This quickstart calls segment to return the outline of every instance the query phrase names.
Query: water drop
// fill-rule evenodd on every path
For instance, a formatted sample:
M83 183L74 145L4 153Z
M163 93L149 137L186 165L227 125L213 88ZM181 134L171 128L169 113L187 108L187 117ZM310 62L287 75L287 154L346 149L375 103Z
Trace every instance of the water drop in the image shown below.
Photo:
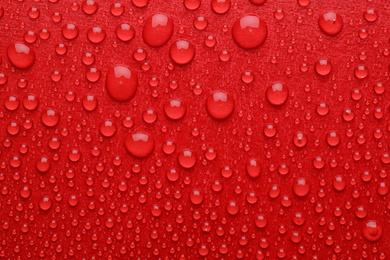
M72 24L65 24L62 28L62 33L63 37L69 40L73 40L74 39L78 36L79 32L79 28L76 25Z
M196 189L193 189L190 194L190 201L195 205L200 205L203 201L204 196L203 195L200 190Z
M98 4L93 0L86 0L82 2L81 8L85 14L90 15L94 14L97 10L98 8Z
M252 158L253 159L249 159L246 164L246 170L249 177L254 178L258 178L260 176L261 172L261 166L260 162L256 159Z
M7 55L12 65L19 69L27 69L31 67L34 64L35 60L35 53L30 47L23 43L10 44L7 50Z
M179 165L186 169L189 169L194 167L196 163L197 160L196 155L191 149L183 149L178 155L178 161Z
M288 88L282 84L280 83L276 83L271 86L267 87L266 93L266 97L269 103L273 104L271 105L279 106L284 104L287 100L289 93Z
M184 5L186 9L187 7L187 9L192 11L197 9L199 8L201 4L201 0L184 0Z
M214 12L218 14L224 14L228 12L231 6L231 1L229 0L211 0L211 7Z
M333 12L329 12L322 15L321 15L318 21L319 26L322 31L327 34L333 36L339 34L343 26L343 21L340 15L337 14Z
M130 25L126 23L122 23L116 27L116 34L119 39L124 42L127 42L133 39L135 34L135 29Z
M364 237L365 238L369 241L374 242L380 239L382 235L383 231L382 225L381 225L375 220L367 220L369 221L365 221L362 228L362 233Z
M317 61L315 65L315 70L319 75L324 76L329 75L332 69L332 64L326 59L321 59Z
M299 197L303 197L307 196L310 190L310 185L305 178L301 177L295 180L293 187L294 194L298 196Z
M173 120L178 120L184 117L186 113L186 107L183 102L177 99L172 99L166 103L164 107L164 111L167 117Z
M195 55L195 49L193 45L187 41L185 40L178 40L171 45L170 50L170 56L171 58L176 64L183 65L187 64L192 61Z
M135 157L139 158L143 158L147 157L151 155L154 149L155 145L154 141L151 135L147 133L138 132L138 133L133 134L129 134L125 139L125 147L128 152Z
M109 69L107 73L106 80L106 89L109 95L114 99L120 101L127 101L134 97L138 86L138 79L136 75L130 70L130 68L124 65L117 65Z
M147 20L144 26L142 35L145 42L149 45L153 47L160 47L167 43L171 37L173 33L173 27L174 27L172 19L167 16L163 14L155 14Z
M253 15L247 15L236 21L232 28L232 34L233 38L237 45L245 49L253 49L258 47L263 44L266 38L268 33L266 23L258 17Z
M87 33L87 37L90 42L97 44L102 42L105 38L106 34L104 30L100 27L96 26L95 27L88 29Z
M41 119L43 124L48 127L53 127L57 125L59 123L60 119L60 115L53 109L47 109L42 112Z
M206 108L210 116L211 116L215 119L220 120L228 118L233 112L235 107L235 104L233 98L225 92L223 91L216 91L208 97L206 103Z

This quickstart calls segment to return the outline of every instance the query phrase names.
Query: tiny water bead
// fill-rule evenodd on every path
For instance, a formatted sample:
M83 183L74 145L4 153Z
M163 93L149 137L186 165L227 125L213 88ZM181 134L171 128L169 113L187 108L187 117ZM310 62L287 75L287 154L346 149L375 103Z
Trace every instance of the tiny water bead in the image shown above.
M185 40L178 40L171 45L170 50L170 56L171 58L176 64L183 65L190 63L193 59L195 55L195 49L193 45L187 41Z
M266 91L266 95L267 101L271 104L276 106L280 106L284 104L286 102L289 95L289 91L288 88L281 83L276 83L271 86L267 87Z
M35 52L27 45L23 43L17 43L13 44L10 44L7 50L7 55L12 65L19 69L27 69L31 67L35 62Z
M130 134L126 137L124 142L126 150L133 156L139 158L145 158L151 155L155 147L155 143L154 140L150 134L142 132L139 132L134 134Z
M233 99L227 92L223 91L216 91L207 97L206 106L207 111L211 117L218 120L222 120L227 118L233 113L235 106L234 100Z
M364 222L362 228L362 233L365 239L372 242L378 241L381 237L383 232L383 228L381 224L380 224L375 220L368 220Z
M156 14L147 19L144 25L143 29L142 36L144 40L149 46L154 47L160 47L167 43L171 37L173 33L174 26L173 21L169 17L164 14Z
M130 70L130 68L125 65L117 65L110 68L107 73L106 78L106 89L109 95L114 99L118 101L127 101L133 98L136 92L138 85L138 80L137 75Z
M246 49L253 49L258 47L263 44L266 39L268 32L267 26L266 26L265 22L258 17L253 15L248 15L243 17L235 22L232 28L232 35L234 40L239 47Z
M164 111L166 116L171 119L174 120L179 120L183 118L185 116L186 112L186 108L185 104L181 101L177 99L172 99L166 103L164 107Z
M335 36L335 35L339 34L343 26L343 21L340 15L339 15L334 12L329 12L324 14L319 17L318 22L320 29L325 33L331 36Z

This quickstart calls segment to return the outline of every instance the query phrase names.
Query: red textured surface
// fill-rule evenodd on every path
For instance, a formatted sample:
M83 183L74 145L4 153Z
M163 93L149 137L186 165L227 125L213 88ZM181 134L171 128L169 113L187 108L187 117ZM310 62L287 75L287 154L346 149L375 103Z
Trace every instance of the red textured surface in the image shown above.
M215 14L209 0L201 2L200 9L188 11L181 1L151 0L143 9L123 0L124 13L116 18L110 12L111 1L98 1L97 12L88 16L82 9L82 1L4 1L0 2L0 101L1 105L0 154L0 259L198 259L387 259L390 254L388 182L389 161L389 93L386 89L389 82L389 32L390 11L386 1L312 1L306 7L296 1L268 1L259 7L246 0L233 0L227 14ZM231 30L237 20L248 14L256 15L266 23L269 32L263 45L251 50L242 49L233 40ZM107 71L118 64L127 65L139 79L135 96L129 101L119 102L108 95L105 84ZM157 13L164 13L173 21L174 31L168 42L157 48L148 47L141 36L146 19ZM31 30L37 37L36 41L27 44L35 53L35 63L26 70L13 67L7 54L7 48L18 42L26 42L25 34ZM216 90L225 91L234 101L234 113L226 119L216 121L206 110L206 99ZM145 158L136 158L125 150L125 136L140 132L148 132L155 142L153 153ZM176 65L169 55L170 46L180 38L188 41L195 47L195 58L185 65ZM343 18L343 27L338 35L330 36L321 31L318 21L320 16L332 10ZM266 99L266 89L277 82L288 88L288 98L282 106L274 106ZM166 116L163 107L170 99L180 99L186 108L185 117L175 121ZM128 42L122 42L115 33L116 26L125 22L134 27L135 37ZM185 169L178 159L182 149L192 149L197 159L194 168ZM376 242L364 238L363 227L370 220L381 226L372 232L384 232ZM102 43L90 43L86 32L96 25L105 30L106 36ZM52 128L43 124L41 114L51 108L60 115L59 123ZM60 30L70 22L79 27L79 35L73 40L65 39ZM261 164L261 174L256 178L248 177L247 163L253 157ZM326 58L333 66L327 76L317 75L315 62ZM99 103L94 111L88 111L82 102L86 95L93 95ZM311 190L302 196L292 187L303 177ZM39 107L30 111L23 98L32 93L39 99ZM202 15L209 21L205 30L195 29L193 20ZM110 138L100 126L108 119L117 127ZM91 67L102 73L96 82L87 81L86 74ZM300 148L292 141L299 131L308 139L306 145ZM359 80L354 69L362 65L368 69L368 77ZM35 163L44 156L51 162L47 173ZM177 147L171 155L163 151L163 144L172 140ZM374 9L378 15L377 21L368 22L363 12ZM83 64L82 57L86 52L93 53L95 60L92 65ZM261 229L254 224L259 214L263 214L268 223ZM140 47L147 53L145 60L137 61L133 55ZM335 147L326 136L333 131L341 138ZM148 123L147 109L153 109L158 116L154 123ZM264 126L273 124L277 135L268 138ZM204 40L211 35L216 39L215 47L207 47ZM241 77L248 70L255 79L247 84ZM61 56L56 50L57 44L64 44L68 51ZM320 103L327 103L330 112L321 116ZM170 169L175 169L179 175L177 180L167 178ZM41 200L50 197L51 207L45 210ZM221 175L225 166L232 168L231 177ZM54 137L61 141L59 148L48 142ZM240 211L232 216L231 202L235 203ZM304 216L304 224L298 225L297 212ZM193 191L200 192L201 198L189 199ZM335 177L344 179L345 188L339 186ZM133 125L123 122L128 116L135 120ZM35 19L31 7L39 9L39 16ZM318 159L324 162L322 169L313 161ZM223 51L229 52L230 59L224 61ZM45 40L43 28L51 33ZM63 18L58 22L56 12ZM380 82L384 87L374 88Z

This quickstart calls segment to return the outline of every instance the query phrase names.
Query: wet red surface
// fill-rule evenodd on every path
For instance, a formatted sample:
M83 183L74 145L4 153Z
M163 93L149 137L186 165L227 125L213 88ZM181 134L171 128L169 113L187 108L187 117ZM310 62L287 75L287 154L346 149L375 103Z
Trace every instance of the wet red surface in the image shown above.
M386 259L390 258L389 145L389 41L390 11L386 0L345 2L336 1L191 0L179 1L146 0L118 1L43 1L0 1L0 141L0 258L7 259L333 259Z

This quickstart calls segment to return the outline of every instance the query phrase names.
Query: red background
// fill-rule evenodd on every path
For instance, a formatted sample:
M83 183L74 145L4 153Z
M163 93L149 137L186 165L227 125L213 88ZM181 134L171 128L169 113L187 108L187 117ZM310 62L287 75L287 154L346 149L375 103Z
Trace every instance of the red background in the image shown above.
M374 84L381 83L387 88L389 77L389 8L385 1L313 1L305 8L296 1L269 1L258 7L245 0L233 0L230 10L224 15L214 14L208 1L203 1L198 10L188 11L181 1L151 0L145 8L138 8L129 1L122 1L126 11L118 18L110 14L110 1L98 1L98 11L92 15L86 15L81 7L72 9L73 1L2 1L4 14L0 20L0 70L9 80L0 87L1 118L0 225L0 257L7 259L68 259L146 259L202 259L202 246L208 249L207 259L244 259L281 258L292 259L384 259L390 256L389 211L388 195L378 195L379 182L388 187L388 166L380 158L389 148L388 108L389 91L379 94L374 91ZM109 68L117 64L125 64L138 74L139 84L135 97L130 101L120 103L109 97L105 89L105 76ZM253 50L243 50L232 40L231 29L235 21L246 14L255 14L266 22L269 32L264 44ZM168 43L159 48L151 48L142 40L142 28L146 19L159 11L166 14L174 21L174 32ZM29 70L14 69L7 56L8 45L23 41L26 31L36 32L38 39L29 46L35 51L36 61ZM206 111L206 99L213 90L225 90L235 99L235 112L227 120L215 121ZM146 130L156 142L153 154L145 159L136 159L126 151L123 144L126 134ZM169 47L176 39L186 39L195 46L195 57L189 65L176 66L169 56ZM330 10L342 16L344 25L338 36L327 36L318 27L318 18ZM265 88L279 81L290 89L287 103L277 108L268 103L265 96ZM185 117L177 122L167 119L162 106L171 98L181 99L188 109ZM383 228L383 236L376 242L367 241L362 235L362 227L365 220L376 220ZM197 155L197 165L188 171L178 164L177 155L184 148L191 148ZM120 42L115 33L115 27L125 21L135 28L135 37L128 43ZM60 122L55 128L48 128L41 123L41 112L51 107L60 113ZM262 164L262 175L256 179L249 178L245 169L248 158L257 158ZM300 198L293 193L293 184L297 177L304 177L312 188L306 197ZM87 40L87 29L98 25L106 31L106 39L98 45ZM315 62L322 58L328 59L333 64L331 74L325 77L317 75L314 68ZM111 119L117 126L117 133L111 138L103 137L98 127L105 119ZM79 28L78 38L68 41L61 34L62 25L74 22ZM98 99L98 108L91 113L82 108L82 98L91 93ZM30 93L39 97L39 107L32 112L22 106L23 97ZM37 172L35 161L42 156L50 157L51 169L46 173ZM88 83L85 74L90 66L101 70L101 78L95 83ZM302 131L308 138L306 147L298 148L292 143L296 131ZM336 130L341 139L338 147L330 147L326 141L326 133ZM188 195L194 189L199 189L205 197L200 205L192 205ZM20 107L14 111L7 110L3 103L11 95L20 99ZM208 27L201 32L193 27L193 20L202 15L208 19ZM150 107L157 112L157 121L148 125L141 114ZM335 190L332 183L336 175L343 175L347 187L341 192ZM166 139L176 142L176 152L169 156L161 150ZM354 69L359 65L365 65L370 72L366 79L356 79ZM277 130L276 137L267 138L262 130L266 123L273 123ZM46 212L39 209L39 201L45 195L53 200L52 207ZM262 212L269 222L262 230L254 224L256 214ZM18 122L22 128L15 137L6 132L10 121ZM375 9L379 18L372 23L366 21L362 14L369 9ZM95 63L88 67L81 62L85 51L95 54ZM165 175L170 168L176 168L181 175L178 181L170 182ZM241 211L233 217L226 210L229 201L236 201ZM316 106L323 101L331 108L326 116L317 115ZM137 62L132 55L140 47L148 53L144 62ZM251 71L255 77L252 83L246 84L240 79L243 71ZM300 227L293 223L295 212L302 212L306 222ZM76 163L69 160L68 152L77 148L82 158ZM54 135L62 141L58 150L50 149L48 142ZM217 158L210 161L203 156L207 148L215 148ZM210 49L203 43L208 34L216 38L216 46ZM313 168L313 159L319 155L325 162L324 169ZM58 55L54 47L61 42L67 46L67 55ZM270 198L268 189L277 184L281 194L276 198ZM232 177L226 178L221 175L221 168L227 165L233 169ZM356 116L347 123L342 116L345 109L351 109ZM31 19L27 13L32 6L41 11L38 19ZM248 192L255 192L258 200L253 206L245 199ZM123 127L122 120L129 116L135 120L131 129ZM32 190L29 199L21 198L20 189L25 186ZM360 220L354 211L362 205L368 215ZM226 62L220 61L219 54L226 49L232 57ZM157 204L163 212L159 217L152 216L150 209ZM291 233L298 230L302 240L298 243L291 242ZM61 71L62 79L55 83L50 76L53 71ZM281 175L277 169L282 163L290 167L287 175ZM285 208L281 203L282 196L288 196L293 204ZM350 95L357 88L362 94L361 100L354 100ZM39 37L41 29L47 29L51 36L45 40ZM285 14L282 20L275 19L274 12L280 8ZM57 11L63 16L61 22L53 22L52 16ZM67 201L74 194L78 199L78 204L72 207ZM21 162L19 168L9 165L16 155ZM198 84L204 92L196 96L192 88ZM258 243L265 237L270 245L263 249ZM218 180L223 189L217 193L212 186ZM365 40L358 36L362 28L369 33ZM18 149L26 143L29 151L23 155ZM384 112L382 119L374 116L378 107ZM17 87L20 79L28 80L25 88ZM373 177L365 182L362 176L366 170ZM101 152L97 157L90 152L97 146ZM375 139L374 133L378 128L384 135ZM367 140L360 145L357 139L362 134ZM179 85L175 90L169 86L173 80ZM364 61L358 57L363 51L368 56ZM30 129L23 126L29 119L33 125ZM142 169L139 173L133 171L135 163ZM154 77L159 81L157 87L150 83ZM121 158L121 165L114 164L115 157ZM109 219L115 223L111 229L106 224ZM305 72L300 69L304 62L309 68ZM120 190L121 183L127 183L127 190ZM149 71L142 68L146 61L150 66ZM126 213L122 211L124 204L130 208ZM226 254L221 253L223 247L229 248ZM195 244L188 247L189 238ZM75 176L67 174L71 169Z

